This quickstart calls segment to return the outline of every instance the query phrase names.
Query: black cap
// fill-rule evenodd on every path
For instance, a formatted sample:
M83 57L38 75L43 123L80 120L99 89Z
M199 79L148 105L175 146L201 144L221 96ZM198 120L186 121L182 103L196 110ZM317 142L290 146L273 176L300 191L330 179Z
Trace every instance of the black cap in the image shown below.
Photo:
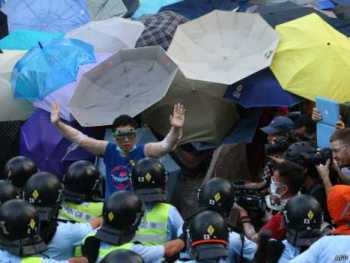
M279 134L286 133L290 132L293 128L294 130L294 125L293 121L289 118L284 116L277 116L279 117L275 117L269 124L269 125L262 128L261 129L263 132L269 135Z

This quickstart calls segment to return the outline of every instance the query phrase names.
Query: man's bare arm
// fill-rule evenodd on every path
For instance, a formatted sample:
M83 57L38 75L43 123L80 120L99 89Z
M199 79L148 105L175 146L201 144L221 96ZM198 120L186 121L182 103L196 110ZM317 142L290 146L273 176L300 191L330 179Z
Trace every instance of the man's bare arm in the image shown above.
M60 108L57 103L53 103L51 113L51 121L66 139L78 145L86 150L92 154L100 156L104 154L107 146L108 142L103 140L97 140L93 138L89 137L78 130L66 124L60 120L59 114Z
M173 113L170 117L171 128L169 132L163 140L159 142L147 143L144 150L145 155L149 157L160 157L168 153L174 149L177 145L181 138L183 133L183 127L185 119L185 107L181 104L178 103L174 105Z

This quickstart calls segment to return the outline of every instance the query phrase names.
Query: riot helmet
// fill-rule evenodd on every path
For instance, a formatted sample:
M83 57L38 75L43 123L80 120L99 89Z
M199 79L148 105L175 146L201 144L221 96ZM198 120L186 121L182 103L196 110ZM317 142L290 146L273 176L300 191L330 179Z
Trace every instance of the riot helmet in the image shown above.
M309 195L302 194L292 197L287 203L283 212L285 224L286 224L287 232L286 239L287 237L288 242L295 246L300 247L308 247L321 236L321 226L323 222L323 215L321 206L315 198Z
M18 157L14 157L7 162L5 166L4 173L5 179L9 180L15 186L19 188L22 188L26 182L31 176L37 172L37 168L34 162L30 159L24 156L16 156Z
M2 180L0 180L0 205L6 202L6 201L14 199L19 198L20 194L17 188L8 181Z
M234 203L234 189L232 184L228 180L221 178L215 178L211 179L203 186L199 189L198 194L198 201L200 207L205 207L209 209L214 210L220 213L225 217L230 212L232 207Z
M214 211L207 210L199 213L193 217L188 226L186 230L187 236L188 247L190 247L190 254L192 258L199 261L204 260L212 260L223 259L228 256L228 250L229 230L227 225L223 217L218 213Z
M145 158L138 161L132 170L131 177L133 188L136 194L145 202L160 202L166 200L165 186L167 178L166 170L162 163L158 160L153 158Z
M285 152L283 156L286 160L296 163L301 166L305 168L309 166L310 162L315 155L317 151L316 149L310 142L306 141L302 141L291 144Z
M38 172L31 177L26 183L23 190L24 195L24 199L34 206L37 209L40 221L47 221L56 220L60 206L61 199L62 185L56 176L50 173L46 172Z
M118 250L110 253L106 256L105 256L101 262L102 263L144 263L144 261L141 256L134 252L130 250Z
M114 193L105 201L103 209L103 223L101 228L97 232L95 237L103 241L108 243L117 245L121 243L129 242L133 237L139 225L144 213L144 209L143 204L139 197L135 194L131 192L125 191L119 191Z
M91 199L93 193L99 185L100 179L100 174L97 168L91 162L83 160L74 162L70 165L63 179L64 187L64 200L71 201L77 203L81 203Z
M10 200L1 205L0 210L0 248L20 257L34 255L46 250L46 245L38 234L39 228L39 222L37 213L34 207L22 200L16 199L14 200Z

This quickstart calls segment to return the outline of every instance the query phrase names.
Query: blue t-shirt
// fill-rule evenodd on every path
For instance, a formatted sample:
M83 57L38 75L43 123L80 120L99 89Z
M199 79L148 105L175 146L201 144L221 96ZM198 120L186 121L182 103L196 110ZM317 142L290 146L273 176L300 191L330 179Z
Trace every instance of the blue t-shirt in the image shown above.
M350 263L350 235L336 235L334 236L327 236L323 237L314 243L305 251L290 261L290 263Z
M106 189L105 198L107 199L113 192L123 190L132 190L130 176L132 168L137 161L145 157L144 150L144 145L136 145L134 149L126 156L122 155L116 144L112 143L108 143L105 153L103 157L106 168Z
M57 228L55 235L49 243L46 250L42 253L43 256L57 260L67 260L74 256L74 247L80 245L83 240L93 229L89 223L69 223L59 222Z

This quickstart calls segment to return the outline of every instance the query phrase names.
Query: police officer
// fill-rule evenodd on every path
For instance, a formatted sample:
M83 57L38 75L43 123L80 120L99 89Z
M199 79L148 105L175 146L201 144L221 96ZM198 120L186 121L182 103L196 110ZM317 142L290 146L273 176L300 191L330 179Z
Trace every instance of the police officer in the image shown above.
M50 262L41 259L40 253L46 250L46 245L38 234L39 220L35 208L22 200L9 200L0 206L0 262L7 262L15 263L20 262L28 262L32 263L41 262Z
M92 231L92 226L88 223L81 223L59 222L57 218L61 200L62 185L61 184L57 177L47 172L38 172L29 179L24 187L24 198L36 208L38 212L40 223L40 235L48 246L46 251L41 253L47 257L59 260L67 260L73 256L74 247L80 243L86 235Z
M91 162L82 160L83 161L77 161L70 165L67 172L63 178L63 182L65 186L63 192L63 200L59 216L60 219L76 222L88 222L92 219L102 215L103 201L95 199L93 195L99 185L100 179L100 174L98 170Z
M94 233L92 233L85 238L82 250L84 256L88 258L90 262L98 262L109 253L116 250L124 249L133 251L140 255L146 263L154 263L161 262L163 257L170 257L179 252L184 246L183 242L178 240L168 242L164 245L150 246L146 246L132 242L137 229L144 213L143 203L138 196L131 192L123 191L113 193L105 202L103 210L103 220L102 227Z
M314 197L302 194L291 198L287 203L283 213L284 217L284 221L287 229L286 239L282 241L285 247L282 255L278 263L286 263L288 262L305 250L313 243L322 236L321 230L321 226L323 222L323 213L320 205Z
M17 188L10 183L9 181L1 180L0 181L0 205L4 203L9 200L15 199L20 197L20 194Z
M192 259L191 261L185 261L188 262L232 262L227 260L229 255L228 249L229 243L229 229L226 223L224 218L218 213L214 211L206 210L208 211L202 211L195 215L191 220L188 225L186 230L187 240L190 255Z
M215 177L206 182L198 191L198 203L200 208L208 209L213 210L221 214L224 218L228 217L234 203L234 190L232 184L228 180L221 178ZM230 262L235 262L242 259L248 260L252 260L254 256L257 249L257 245L253 242L245 237L245 236L234 231L230 231L229 236L229 258Z
M165 186L167 179L167 174L165 168L161 162L156 159L148 158L144 158L137 162L133 168L131 177L133 187L135 192L145 204L145 213L143 217L138 230L134 239L148 245L159 245L163 244L167 241L175 239L182 233L183 220L182 217L176 208L166 202L166 197Z
M144 262L141 256L134 252L129 250L119 250L109 253L106 257L105 256L101 262L102 263L144 263Z
M5 166L4 173L5 179L9 180L13 185L21 189L29 178L35 173L37 172L37 168L34 162L28 158L24 156L18 156L11 159L7 162Z

